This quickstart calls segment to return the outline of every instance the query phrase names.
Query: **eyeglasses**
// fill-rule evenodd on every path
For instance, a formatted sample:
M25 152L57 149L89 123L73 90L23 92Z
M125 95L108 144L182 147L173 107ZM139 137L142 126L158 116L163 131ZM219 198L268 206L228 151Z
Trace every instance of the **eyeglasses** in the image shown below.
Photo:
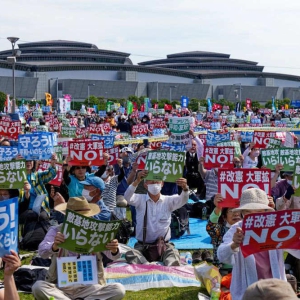
M75 170L83 169L86 169L88 167L84 166L77 166L76 165Z

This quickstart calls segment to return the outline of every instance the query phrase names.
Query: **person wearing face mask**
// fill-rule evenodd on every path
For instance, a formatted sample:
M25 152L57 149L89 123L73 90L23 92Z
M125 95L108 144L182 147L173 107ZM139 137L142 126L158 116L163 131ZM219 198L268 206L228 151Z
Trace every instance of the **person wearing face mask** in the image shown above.
M275 200L276 199L282 197L286 192L288 188L292 185L293 173L294 172L285 172L284 171L283 176L284 179L278 181L272 186L271 184L272 189L271 190L271 194ZM272 181L275 181L278 176L279 176L280 172L281 171L275 170L275 174L273 177ZM283 165L279 165L282 166L281 169L283 168Z
M255 147L254 143L251 143L248 148L244 151L243 155L244 157L243 168L256 168L258 164L258 157L260 154L259 148Z
M234 168L242 168L242 164L239 158L238 157L234 157L233 161L234 165Z
M180 195L165 196L160 193L163 185L163 181L145 180L144 182L145 188L148 190L147 194L136 194L135 191L139 183L147 176L148 172L147 170L142 170L137 175L137 177L133 183L127 189L124 196L128 203L136 207L136 237L138 241L135 245L133 250L128 251L125 256L128 263L148 264L148 262L142 253L147 247L154 244L159 237L163 237L165 239L167 248L160 259L163 264L167 266L180 266L180 258L178 250L174 248L173 244L169 243L171 235L170 227L171 219L171 212L183 206L183 205L187 203L189 196L189 188L185 178L181 178L176 180L177 185L183 189ZM146 221L146 231L143 230L144 224L144 218Z

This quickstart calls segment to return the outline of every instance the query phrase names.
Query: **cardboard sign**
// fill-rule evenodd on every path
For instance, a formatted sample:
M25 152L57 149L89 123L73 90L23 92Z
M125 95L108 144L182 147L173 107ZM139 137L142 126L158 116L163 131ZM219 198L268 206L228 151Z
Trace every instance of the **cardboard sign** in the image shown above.
M185 153L181 152L160 150L161 151L150 151L147 153L146 164L145 169L149 171L146 179L151 180L159 180L167 182L174 182L178 179L182 177L185 160Z
M287 249L299 249L300 247L299 233L300 227L300 210L285 210L281 211L268 212L251 214L245 216L243 222L242 229L245 235L241 248L244 258L252 254L268 250Z
M18 140L18 150L19 154L27 160L33 160L50 159L54 151L54 146L56 142L56 137L53 133L45 132L40 132L38 133L34 133L19 135Z
M49 182L49 184L56 186L60 186L62 182L63 176L63 165L58 163L56 163L56 177ZM38 171L42 172L48 170L50 166L50 162L46 161L42 161L39 167Z
M14 146L0 146L0 161L10 161L16 158L18 154L18 147Z
M238 207L240 198L243 191L250 188L259 188L263 190L269 195L271 191L271 171L268 169L230 169L232 170L224 169L218 169L218 192L221 193L224 200L221 204L222 207Z
M63 233L65 237L65 241L59 245L64 249L77 253L93 253L100 252L106 250L107 243L113 240L118 232L121 221L111 221L107 222L101 221L87 217L70 210L66 210L66 214L61 233Z
M204 160L204 165L206 169L209 169L217 167L226 168L232 168L234 167L233 163L234 153L234 147L220 147L206 146L204 150L204 156L205 162Z
M148 124L136 124L138 125L133 125L132 128L132 136L142 135L146 135L148 132Z
M230 132L226 133L221 133L210 131L208 131L206 137L206 145L209 146L214 146L221 142L230 141Z
M85 166L100 166L104 164L103 151L104 153L104 141L98 140L100 141L83 141L77 140L79 141L71 141L68 143L69 151L69 156L71 157L71 161L69 163L70 165Z
M24 181L27 181L27 178L25 166L25 160L14 160L16 161L4 162L0 162L0 189L19 189L23 188L24 184Z
M0 120L0 136L2 136L10 138L16 140L18 139L18 136L21 130L21 122L19 121L8 121Z
M297 163L298 159L300 159L300 149L298 148L276 148L274 149L265 149L261 150L262 164L268 168L273 169L275 168L276 164L281 164L285 167L283 167L283 171L293 171L296 163Z
M117 164L117 159L119 159L119 149L120 151L119 147L113 147L109 149L108 148L106 152L109 154L108 164L111 165Z
M3 257L4 255L11 254L9 250L13 250L18 253L18 196L4 201L0 201L0 221L1 219L0 226L0 257Z

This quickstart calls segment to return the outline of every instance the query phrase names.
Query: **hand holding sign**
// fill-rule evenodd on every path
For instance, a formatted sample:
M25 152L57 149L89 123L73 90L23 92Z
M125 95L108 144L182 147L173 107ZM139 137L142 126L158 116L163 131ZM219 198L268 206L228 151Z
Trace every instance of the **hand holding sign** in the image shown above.
M106 248L111 251L112 254L114 255L118 253L118 240L116 239L112 240L111 242L107 243Z
M55 237L54 242L52 246L52 250L55 252L56 251L59 249L59 245L64 242L65 242L65 238L64 234L60 233L62 232L57 232L56 236Z
M236 231L233 236L233 243L231 245L231 249L234 250L238 248L239 248L242 243L244 239L244 234L241 228L237 226Z
M56 153L53 153L51 157L51 159L50 163L53 168L55 168L55 166L57 162L57 157Z
M14 272L21 266L21 262L17 253L13 250L10 250L11 254L9 256L8 254L3 257L3 261L5 262L4 274L5 276L9 276L13 275Z

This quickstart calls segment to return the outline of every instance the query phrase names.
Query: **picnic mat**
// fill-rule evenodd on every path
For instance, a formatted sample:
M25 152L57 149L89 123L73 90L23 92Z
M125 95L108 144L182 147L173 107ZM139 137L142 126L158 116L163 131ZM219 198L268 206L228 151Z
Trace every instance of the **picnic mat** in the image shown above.
M105 276L108 283L119 283L123 284L126 290L135 291L143 290L153 288L180 287L195 286L200 287L200 282L196 280L193 267L189 265L173 267L168 267L154 264L144 265L138 264L130 265L119 263L121 264L113 264L112 267L105 268Z
M197 249L213 249L213 247L211 243L211 239L206 230L206 226L207 222L208 221L204 220L193 218L189 218L190 225L190 234L187 234L187 232L182 236L178 239L173 239L170 241L174 243L176 248L180 250L184 250L186 249L190 250ZM130 239L127 245L133 248L135 243L138 241L134 238L130 238Z

